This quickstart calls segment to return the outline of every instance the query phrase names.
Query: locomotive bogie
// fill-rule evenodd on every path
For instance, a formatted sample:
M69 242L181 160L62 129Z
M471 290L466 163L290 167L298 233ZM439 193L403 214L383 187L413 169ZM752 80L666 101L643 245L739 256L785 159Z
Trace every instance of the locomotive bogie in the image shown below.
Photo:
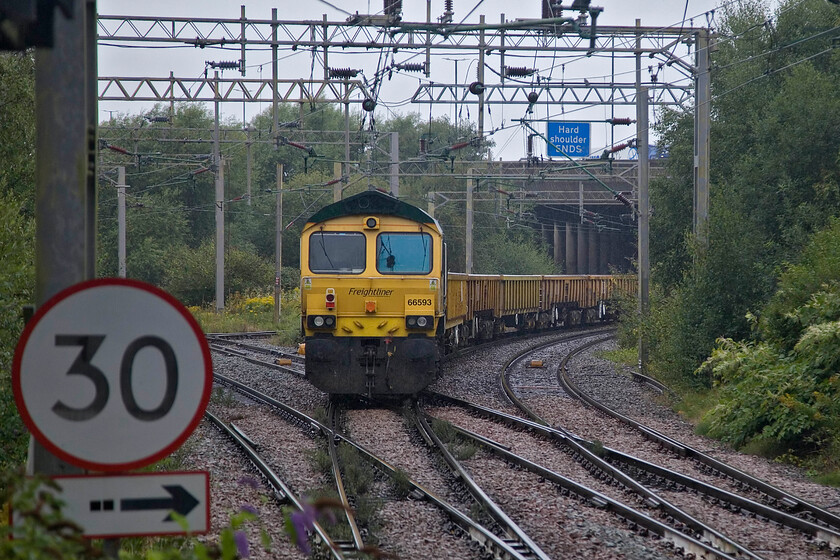
M413 335L409 337L384 338L380 337L343 337L323 336L308 337L306 344L306 374L309 381L325 392L338 395L342 394L396 396L417 393L434 381L437 373L438 347L433 339Z

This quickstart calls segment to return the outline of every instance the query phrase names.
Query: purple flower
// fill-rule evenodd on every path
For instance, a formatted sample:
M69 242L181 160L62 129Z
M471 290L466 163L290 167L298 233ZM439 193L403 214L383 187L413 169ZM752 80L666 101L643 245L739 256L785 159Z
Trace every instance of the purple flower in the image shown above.
M310 554L311 550L309 545L307 531L313 530L317 512L311 504L306 503L303 510L291 513L290 518L295 535L298 548L306 555Z
M257 508L250 504L246 503L240 506L240 511L246 512L256 516L259 514Z
M247 486L253 489L257 489L260 485L257 479L253 477L242 477L236 482L240 485Z
M234 540L238 554L240 558L249 558L249 544L247 536L244 531L234 531Z

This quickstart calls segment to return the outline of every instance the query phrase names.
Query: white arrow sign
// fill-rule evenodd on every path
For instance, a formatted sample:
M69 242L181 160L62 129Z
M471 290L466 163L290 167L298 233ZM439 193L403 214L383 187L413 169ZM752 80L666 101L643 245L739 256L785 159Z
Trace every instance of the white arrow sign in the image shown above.
M12 371L12 383L18 410L33 436L53 454L70 463L95 471L125 471L151 464L176 450L197 426L207 405L212 387L212 364L206 339L194 318L178 301L154 286L133 280L113 278L84 282L64 290L45 303L26 326L16 349Z
M164 473L143 473L124 475L97 475L57 476L52 478L62 489L56 494L65 504L62 510L64 517L82 527L84 536L91 538L106 538L140 536L197 534L206 533L210 528L209 507L209 476L207 472L168 472ZM187 525L186 531L172 515L172 511L183 517ZM45 491L56 492L45 487Z

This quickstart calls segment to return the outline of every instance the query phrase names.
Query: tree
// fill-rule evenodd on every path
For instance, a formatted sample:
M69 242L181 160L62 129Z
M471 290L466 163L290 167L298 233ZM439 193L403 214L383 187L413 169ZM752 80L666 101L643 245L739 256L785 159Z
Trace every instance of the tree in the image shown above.
M34 51L26 51L17 53L0 53L0 160L3 164L0 168L0 193L13 193L17 195L17 200L23 202L23 211L30 216L34 215L35 104L34 79Z
M0 427L0 470L20 464L25 457L28 435L16 410L12 394L10 373L13 350L23 327L22 311L24 306L34 301L34 147L35 139L34 90L34 61L32 51L19 53L0 53L0 160L3 164L0 168L0 255L2 262L0 269Z
M651 184L651 197L655 211L651 226L652 281L666 296L668 313L653 312L672 328L664 330L666 338L658 347L661 368L677 365L682 376L689 377L719 336L738 338L750 335L745 312L760 308L773 292L778 267L797 259L803 245L813 232L825 226L840 202L837 182L840 160L840 55L830 49L830 32L838 16L824 1L784 1L772 16L764 2L748 1L725 7L717 53L713 54L713 77L711 203L708 246L698 244L691 234L692 122L689 114L665 113L660 131L672 150L668 176Z

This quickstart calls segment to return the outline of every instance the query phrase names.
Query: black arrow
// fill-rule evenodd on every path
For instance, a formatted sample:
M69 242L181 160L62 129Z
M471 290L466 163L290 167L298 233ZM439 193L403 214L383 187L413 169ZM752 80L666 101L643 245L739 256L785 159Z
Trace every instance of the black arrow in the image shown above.
M173 510L180 515L185 516L200 503L196 498L180 485L162 486L170 495L170 497L158 498L147 498L123 499L119 502L121 511L165 510ZM163 521L172 521L171 514Z

